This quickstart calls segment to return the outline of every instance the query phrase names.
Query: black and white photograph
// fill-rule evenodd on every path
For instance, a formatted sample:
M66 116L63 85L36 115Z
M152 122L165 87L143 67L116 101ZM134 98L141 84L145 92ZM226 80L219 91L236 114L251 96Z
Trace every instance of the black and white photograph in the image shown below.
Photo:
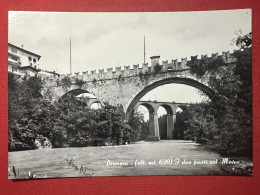
M9 11L8 16L8 179L26 179L72 177L123 176L190 175L210 175L253 176L252 79L252 9L235 9L229 10L171 12L51 12L29 11Z

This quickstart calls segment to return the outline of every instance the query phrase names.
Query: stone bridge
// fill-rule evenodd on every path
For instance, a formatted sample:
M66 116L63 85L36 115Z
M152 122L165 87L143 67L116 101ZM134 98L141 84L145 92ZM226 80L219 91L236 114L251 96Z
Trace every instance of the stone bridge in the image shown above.
M141 105L147 108L147 109L149 113L149 131L148 135L153 136L160 137L158 119L157 111L160 106L164 108L166 110L167 114L167 139L173 139L173 134L175 129L176 117L176 111L178 107L184 106L188 107L192 104L186 103L164 102L150 101L140 101L135 104L134 108L135 112L140 105ZM88 107L91 108L91 106L95 103L100 103L97 98L87 98L88 100Z
M138 106L140 106L141 105L146 107L149 113L149 135L151 136L160 137L158 120L157 111L160 106L161 106L166 109L167 115L167 139L173 139L173 135L175 128L174 124L176 123L176 111L178 107L183 106L189 106L192 104L184 103L162 102L148 101L140 101L134 106L134 110L137 110Z
M206 54L199 59L195 56L190 57L192 60L187 60L187 58L182 58L181 61L173 60L171 62L163 61L160 65L159 56L155 56L151 57L151 66L148 66L148 63L141 66L137 65L133 65L133 70L128 65L123 68L117 66L114 71L113 68L108 68L107 71L103 70L78 73L49 77L45 77L41 78L45 81L45 86L42 92L43 97L51 94L52 97L57 100L67 93L78 95L82 93L90 93L95 95L99 102L107 102L113 105L122 105L127 115L127 119L129 118L135 106L143 96L153 89L162 85L173 83L185 84L197 88L206 94L211 97L215 92L208 87L208 79L211 74L206 72L206 74L200 78L190 72L190 65L193 59L200 61L201 60L214 60L219 58L224 60L225 63L231 64L235 62L234 57L228 52L223 52L223 55L213 54L209 58ZM62 81L69 76L72 82L70 86L65 87Z

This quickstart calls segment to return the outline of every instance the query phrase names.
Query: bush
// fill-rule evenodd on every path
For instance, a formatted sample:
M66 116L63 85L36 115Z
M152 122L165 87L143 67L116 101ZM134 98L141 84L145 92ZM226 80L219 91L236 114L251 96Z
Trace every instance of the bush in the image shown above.
M80 79L76 78L75 83L77 85L81 88L85 83L82 79Z
M140 139L140 130L138 122L139 118L135 117L134 122L130 125L125 122L125 115L122 106L114 106L104 103L101 109L95 110L87 108L87 99L81 99L71 96L67 96L56 102L52 102L48 99L41 98L37 96L30 96L31 92L30 87L33 87L35 94L40 87L35 86L26 80L21 82L16 80L12 77L10 77L9 104L9 151L34 149L37 148L35 144L36 138L46 137L51 143L54 148L69 147L84 147L92 145L112 145L130 143ZM70 83L66 78L64 86L68 87ZM38 145L41 144L41 140L37 140Z
M153 76L154 76L160 72L162 68L159 64L156 64L154 67L153 72Z

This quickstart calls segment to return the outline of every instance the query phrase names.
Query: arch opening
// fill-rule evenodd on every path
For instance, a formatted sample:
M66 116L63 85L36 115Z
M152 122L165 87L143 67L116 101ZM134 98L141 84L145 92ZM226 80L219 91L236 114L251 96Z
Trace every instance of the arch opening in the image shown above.
M61 98L64 98L68 96L69 95L77 97L78 96L85 93L88 94L86 93L91 94L89 91L82 89L74 89L72 90L71 90L67 92L63 95L62 94Z
M148 111L149 115L149 120L147 120L148 124L148 131L146 136L148 136L147 139L150 135L150 137L158 137L159 139L159 129L158 122L157 111L157 107L155 105L148 103L140 103L135 107L137 111L139 106L140 107L143 106ZM134 112L131 113L134 114Z
M147 103L143 103L138 106L143 106L144 107L148 110L149 114L150 115L155 113L155 110L153 106Z
M162 105L158 107L157 114L158 118L159 130L160 139L164 140L167 139L167 116L172 115L172 109L167 105Z
M102 108L102 106L100 102L98 101L96 101L91 104L90 105L90 109L92 109L97 110Z
M69 96L70 97L75 97L81 100L81 101L85 101L87 105L87 108L91 108L92 107L93 109L97 109L101 108L101 104L98 100L95 95L86 90L82 89L75 89L68 91L68 92L61 96L60 100L63 99L64 99Z
M173 114L173 110L172 109L169 105L165 104L161 104L163 105L159 105L161 106L159 107L157 112L158 114L158 116L163 114L166 115L172 115ZM159 108L163 108L165 112L163 112L163 110Z
M173 83L186 85L191 86L201 91L205 94L210 98L212 98L215 92L208 87L207 86L192 79L186 78L179 78L175 77L177 78L170 78L155 82L148 86L147 86L141 91L136 95L130 103L126 111L126 116L128 121L129 117L133 111L134 107L140 99L144 96L149 92L154 89L160 86Z
M135 110L138 114L136 115L143 116L143 120L141 124L140 139L141 140L146 140L148 135L149 135L149 111L146 106L140 105L138 105Z
M187 109L187 106L183 105L176 107L176 112L175 121L176 121L174 125L173 139L182 140L184 139L184 131L185 127L184 116L183 111Z

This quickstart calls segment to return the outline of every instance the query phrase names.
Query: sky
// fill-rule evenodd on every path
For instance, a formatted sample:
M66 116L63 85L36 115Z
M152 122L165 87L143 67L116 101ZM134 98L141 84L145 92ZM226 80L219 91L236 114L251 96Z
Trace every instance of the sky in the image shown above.
M104 69L113 67L140 64L144 62L143 52L144 48L143 44L145 35L146 43L146 62L150 63L150 57L154 55L160 55L160 61L185 58L195 55L206 55L211 56L212 53L222 53L222 51L232 51L237 48L232 44L232 39L237 36L235 32L240 30L245 34L251 32L251 9L242 9L238 10L207 11L187 12L152 12L105 12L93 13L75 12L21 12L15 11L9 12L9 19L8 42L18 46L23 45L25 49L41 55L40 64L41 69L53 71L63 74L69 73L69 54L70 36L72 44L72 71L77 72ZM178 84L172 84L159 87L150 92L141 100L154 100L155 97L158 101L199 102L203 100L194 88Z

